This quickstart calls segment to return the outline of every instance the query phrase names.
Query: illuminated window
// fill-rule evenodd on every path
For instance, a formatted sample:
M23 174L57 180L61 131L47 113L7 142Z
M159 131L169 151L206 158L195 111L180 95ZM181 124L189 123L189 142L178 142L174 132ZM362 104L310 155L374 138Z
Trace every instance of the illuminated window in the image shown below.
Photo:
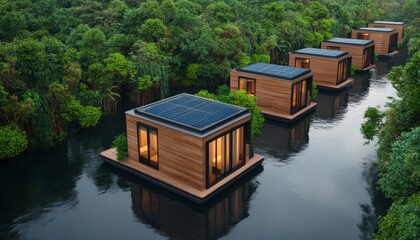
M340 50L340 47L336 46L327 46L327 49L330 50Z
M239 85L238 90L244 90L248 93L246 94L255 95L256 93L256 80L254 79L242 77L239 77Z
M368 40L370 39L370 35L367 33L357 33L357 39L361 39Z
M213 185L217 182L224 177L237 169L243 165L245 161L245 149L246 143L249 143L249 135L245 133L250 130L248 125L244 125L234 130L216 138L207 142L207 186L209 187Z
M296 113L300 110L306 107L310 104L311 100L312 86L312 77L310 77L302 81L296 83L292 85L292 95L291 110L291 114L295 114Z
M347 80L350 74L351 66L351 58L346 58L338 63L337 81L336 82L337 85Z
M139 160L140 162L158 169L158 148L157 133L157 129L152 127L151 127L138 123L138 132Z
M303 68L310 69L310 59L304 58L296 58L295 61L295 66L299 68Z

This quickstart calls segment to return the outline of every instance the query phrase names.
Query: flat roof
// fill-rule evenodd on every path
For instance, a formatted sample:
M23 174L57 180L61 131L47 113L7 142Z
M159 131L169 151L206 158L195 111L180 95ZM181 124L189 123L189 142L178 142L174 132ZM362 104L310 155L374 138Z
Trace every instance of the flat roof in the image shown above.
M159 123L163 123L163 125L186 129L201 134L228 121L236 118L241 119L244 117L249 115L249 109L208 99L185 93L183 93L178 95L155 102L138 108L134 109L134 115L145 117ZM131 111L126 112L131 114Z
M309 55L327 57L332 58L339 58L348 54L350 53L338 50L331 50L315 48L304 48L302 49L296 50L291 53L300 54L302 54Z
M390 28L383 28L367 27L361 27L363 28L358 28L358 30L370 31L385 32L391 32L395 30L396 29Z
M238 71L256 74L261 75L289 80L293 80L299 77L311 72L312 71L308 69L292 67L280 65L264 63L256 63L241 68L235 69Z
M364 40L360 39L346 38L337 38L337 37L325 41L323 42L328 42L337 43L353 45L359 45L364 46L370 44L374 42L373 40Z
M404 25L405 23L406 22L402 22L386 21L374 21L371 23L384 24L399 25Z

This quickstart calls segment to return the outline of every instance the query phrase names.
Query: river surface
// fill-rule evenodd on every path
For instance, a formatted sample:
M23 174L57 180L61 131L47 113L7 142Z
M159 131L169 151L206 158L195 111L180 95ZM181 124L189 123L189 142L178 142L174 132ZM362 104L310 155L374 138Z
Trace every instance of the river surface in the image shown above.
M371 233L376 226L376 216L383 213L389 204L372 184L371 163L376 160L375 143L365 145L360 130L364 112L368 106L383 106L389 101L388 96L396 96L396 92L385 76L393 66L403 64L407 59L406 51L402 51L394 58L380 59L375 68L368 73L358 73L352 86L338 93L318 92L316 112L291 125L267 120L262 130L262 134L255 142L255 151L266 156L262 166L246 178L225 191L211 202L203 206L196 205L151 184L104 164L99 156L100 152L110 147L113 137L125 130L124 109L119 110L117 115L103 118L99 127L91 130L71 129L66 143L49 151L30 153L20 158L0 162L0 239L213 239L217 238L234 239L370 239Z

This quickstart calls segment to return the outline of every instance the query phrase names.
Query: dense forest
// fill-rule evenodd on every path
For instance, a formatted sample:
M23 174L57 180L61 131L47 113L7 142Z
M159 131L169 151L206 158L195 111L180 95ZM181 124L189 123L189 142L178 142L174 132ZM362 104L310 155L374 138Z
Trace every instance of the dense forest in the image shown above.
M399 98L392 101L385 110L370 107L366 113L366 123L361 127L366 139L372 140L375 136L379 138L378 163L380 189L395 202L387 215L380 220L381 226L376 239L416 239L420 234L420 185L420 132L419 128L420 104L419 68L420 64L420 5L417 0L279 0L146 0L0 0L0 159L10 158L31 150L49 148L65 140L69 125L87 128L97 125L102 116L115 113L121 102L121 96L127 95L130 103L138 106L168 96L173 86L216 86L227 82L230 69L256 62L287 63L288 52L304 47L318 47L321 41L335 36L348 37L352 28L366 26L367 22L374 20L406 21L409 25L405 34L412 60L404 67L397 67L388 75L398 93Z

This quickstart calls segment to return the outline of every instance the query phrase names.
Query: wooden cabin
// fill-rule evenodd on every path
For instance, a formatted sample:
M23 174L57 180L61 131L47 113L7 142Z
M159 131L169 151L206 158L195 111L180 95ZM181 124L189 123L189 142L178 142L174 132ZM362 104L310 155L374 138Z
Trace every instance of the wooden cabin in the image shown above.
M404 30L404 29L406 26L405 22L401 22L383 21L373 21L375 22L368 23L368 27L379 28L390 28L395 29L398 33L398 44L403 44Z
M346 38L332 38L321 43L321 48L331 50L338 50L345 51L350 53L352 57L352 63L356 65L356 71L366 71L374 67L374 57L375 59L374 52L375 44L373 40L369 40Z
M331 90L339 90L349 85L353 80L350 75L352 59L351 55L347 52L336 50L330 50L314 48L303 48L289 53L289 66L311 69L313 73L313 79L319 88L325 88Z
M352 30L352 38L368 40L373 40L375 43L375 51L378 55L383 56L390 56L394 55L398 53L397 48L398 33L395 29L389 28L359 28Z
M311 101L312 87L312 74L311 70L292 67L278 65L265 63L256 63L244 67L231 70L230 75L230 90L245 90L248 94L255 95L257 99L257 104L266 116L289 122L294 121L313 110L316 104Z
M150 181L160 186L173 191L197 203L203 203L224 189L261 164L263 157L250 151L250 127L251 115L249 109L219 102L184 93L131 110L126 112L126 120L128 152L127 160L116 161L115 149L110 149L101 153L106 162Z

